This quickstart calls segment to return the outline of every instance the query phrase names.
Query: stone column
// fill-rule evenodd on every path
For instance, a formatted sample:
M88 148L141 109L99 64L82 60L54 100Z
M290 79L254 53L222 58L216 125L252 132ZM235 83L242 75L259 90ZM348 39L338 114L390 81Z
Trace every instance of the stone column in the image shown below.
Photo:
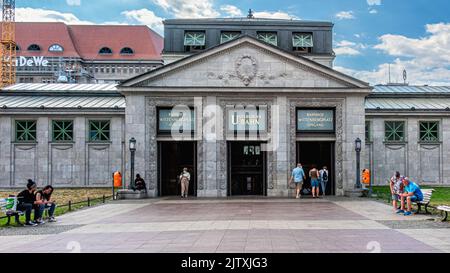
M365 155L365 116L365 109L364 104L365 100L363 96L354 96L352 97L347 97L345 101L345 134L343 146L343 163L344 175L343 180L344 191L351 192L354 188L356 181L356 159L355 142L356 138L360 138L362 142L361 145L362 148L360 158L362 161ZM341 195L343 193L337 193L337 195Z
M37 144L36 155L38 159L37 162L37 180L38 188L49 184L49 145L50 137L49 135L51 131L48 117L39 117L37 120Z
M289 149L295 149L295 147L288 147L290 131L288 129L290 118L287 96L278 96L275 101L275 103L272 107L271 123L272 121L271 143L270 143L273 153L273 158L275 161L275 169L271 178L268 174L268 179L272 179L273 189L268 188L267 195L270 196L288 196L288 187L289 159Z
M11 148L12 128L11 117L0 117L0 187L8 187L12 185L11 166L11 153L12 149Z
M147 113L146 112L146 98L142 95L137 95L131 94L126 96L126 101L125 128L125 140L124 138L125 146L124 154L125 162L125 170L123 173L124 183L127 188L130 183L130 175L131 169L130 160L129 141L133 136L136 140L136 146L134 170L135 174L139 173L145 180L148 186L151 182L150 172L147 173L145 153L152 152L156 153L156 151L146 151L146 127L145 122ZM156 196L156 189L153 189L148 191L150 196ZM156 162L148 162L148 164L156 164ZM151 177L157 177L155 175Z

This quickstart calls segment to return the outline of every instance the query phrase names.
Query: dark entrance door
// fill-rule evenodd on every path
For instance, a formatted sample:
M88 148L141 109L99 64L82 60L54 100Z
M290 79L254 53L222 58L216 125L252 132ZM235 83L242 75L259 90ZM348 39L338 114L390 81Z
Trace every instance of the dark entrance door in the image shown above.
M326 188L326 195L335 195L334 166L334 142L314 142L306 141L304 142L297 142L297 162L302 163L307 179L302 187L311 189L311 185L309 175L309 170L313 168L313 166L320 170L323 166L327 166L328 170L328 182Z
M266 195L266 153L261 150L261 142L228 142L228 179L229 183L228 188L228 195Z
M178 182L178 178L185 166L192 177L189 184L189 196L196 196L197 189L196 172L197 167L196 164L196 159L197 151L195 142L168 142L162 141L158 142L159 174L159 196L168 196L181 195L181 187Z

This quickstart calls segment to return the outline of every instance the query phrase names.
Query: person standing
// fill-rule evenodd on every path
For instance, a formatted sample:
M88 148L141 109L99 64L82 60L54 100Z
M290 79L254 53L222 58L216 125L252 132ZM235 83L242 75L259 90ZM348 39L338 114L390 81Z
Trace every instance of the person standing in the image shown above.
M391 177L390 182L390 187L392 203L394 212L398 212L398 206L397 202L400 201L400 196L403 192L403 177L401 176L399 171L396 171L394 175L394 176Z
M296 168L293 169L292 172L289 183L290 185L294 180L294 182L296 186L296 199L299 199L301 195L300 192L303 182L306 178L304 171L302 167L301 163L298 163Z
M179 177L181 186L181 197L183 198L187 198L188 194L190 178L190 173L189 173L187 168L183 168L183 170Z
M17 210L26 212L25 213L26 220L25 225L26 226L36 226L37 222L31 221L31 215L33 208L35 208L35 192L37 187L36 183L30 179L29 179L25 190L21 191L17 196L18 202ZM35 209L35 220L37 220L37 218L36 217L38 213Z
M319 172L320 176L320 180L323 196L327 195L326 194L326 189L329 177L328 175L329 175L327 168L327 166L323 166L323 167Z
M309 174L311 181L312 192L313 198L318 198L319 196L319 180L320 174L316 167L313 164L312 168L313 167L309 172Z

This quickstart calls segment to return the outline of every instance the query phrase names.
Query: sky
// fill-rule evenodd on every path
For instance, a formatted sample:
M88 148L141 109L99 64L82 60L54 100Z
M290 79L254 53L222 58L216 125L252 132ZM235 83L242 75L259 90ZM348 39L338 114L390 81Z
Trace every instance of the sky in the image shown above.
M336 56L333 68L372 84L387 84L390 70L391 82L403 82L403 70L407 71L407 82L412 85L450 85L450 0L271 0L100 0L16 0L16 21L56 21L71 24L145 24L162 35L163 31L162 20L173 18L198 18L239 17L246 16L249 8L253 9L255 17L327 21L334 22L334 40L333 45Z

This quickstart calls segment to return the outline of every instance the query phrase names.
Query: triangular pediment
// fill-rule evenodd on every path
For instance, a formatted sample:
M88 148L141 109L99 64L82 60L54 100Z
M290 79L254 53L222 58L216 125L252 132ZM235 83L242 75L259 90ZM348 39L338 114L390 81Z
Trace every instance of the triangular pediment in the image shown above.
M122 83L121 87L207 87L216 88L227 87L234 88L238 87L269 88L368 88L368 84L310 60L303 57L296 56L250 37L245 36L235 40L207 50L201 53L193 55L133 78Z

